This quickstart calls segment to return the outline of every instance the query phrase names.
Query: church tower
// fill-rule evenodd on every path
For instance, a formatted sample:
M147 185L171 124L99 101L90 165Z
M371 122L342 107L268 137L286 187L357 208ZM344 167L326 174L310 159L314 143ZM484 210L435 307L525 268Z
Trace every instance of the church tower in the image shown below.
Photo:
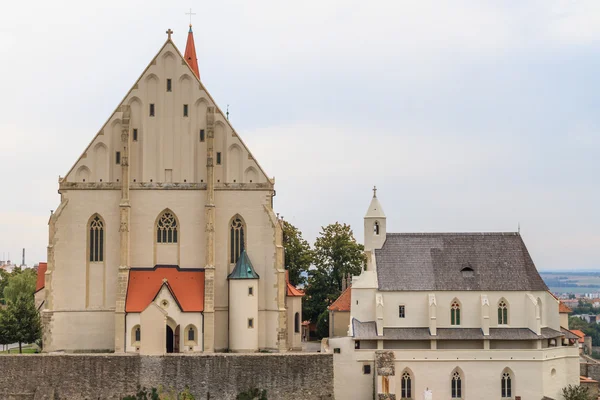
M386 216L378 200L376 194L377 190L375 186L373 189L373 197L364 219L364 243L365 251L371 251L382 247L386 239Z

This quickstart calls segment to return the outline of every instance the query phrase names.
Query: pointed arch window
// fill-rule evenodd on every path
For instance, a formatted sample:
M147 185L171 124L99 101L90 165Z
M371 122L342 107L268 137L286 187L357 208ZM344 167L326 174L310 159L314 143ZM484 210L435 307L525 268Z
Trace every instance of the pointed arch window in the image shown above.
M157 224L157 243L165 243L167 244L178 243L178 230L177 221L174 215L171 211L165 211L159 218Z
M104 224L99 215L95 215L90 222L89 231L89 262L103 262L104 246Z
M462 381L460 373L457 371L455 371L452 376L451 386L451 390L452 398L454 399L456 398L461 399L462 397Z
M508 305L505 300L501 300L498 304L498 325L508 325Z
M230 263L235 264L239 257L245 248L245 234L244 223L240 217L234 217L231 223L230 228Z
M461 311L459 302L456 300L454 300L451 305L451 325L455 325L456 326L460 325L461 317Z
M506 371L502 373L501 384L501 395L502 399L507 399L512 398L512 381L510 372Z
M405 371L402 376L401 379L401 394L400 398L403 399L411 399L412 397L412 379L410 373L407 371Z

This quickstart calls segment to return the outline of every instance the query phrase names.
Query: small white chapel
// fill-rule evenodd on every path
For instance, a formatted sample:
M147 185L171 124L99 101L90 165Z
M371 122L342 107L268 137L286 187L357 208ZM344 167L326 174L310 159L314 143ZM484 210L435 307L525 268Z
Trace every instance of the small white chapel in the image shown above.
M276 180L269 178L205 87L198 65L191 23L183 55L172 40L172 30L167 30L167 39L101 127L64 177L58 179L60 203L50 218L47 268L35 296L41 306L44 351L137 353L154 354L185 352L255 352L261 350L284 351L301 349L301 301L303 294L289 283L284 266L282 223L273 210Z
M568 322L559 312L560 302L550 292L539 274L520 233L507 232L443 233L388 233L386 216L375 190L364 219L364 242L367 264L361 274L352 278L352 284L329 309L337 318L332 334L324 350L333 353L336 398L369 399L459 399L463 400L554 399L562 398L561 389L570 384L579 385L579 358L576 335L568 330ZM348 306L350 312L343 333L340 328Z

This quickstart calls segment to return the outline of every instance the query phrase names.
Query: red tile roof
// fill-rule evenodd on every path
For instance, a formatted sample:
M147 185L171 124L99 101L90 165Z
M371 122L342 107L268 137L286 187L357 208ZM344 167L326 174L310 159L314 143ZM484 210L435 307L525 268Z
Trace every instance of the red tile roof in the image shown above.
M559 303L559 313L571 313L572 311L573 310L561 301Z
M344 290L341 294L328 308L328 310L333 311L350 311L351 303L351 285Z
M285 272L285 276L287 288L287 296L290 297L299 297L304 296L304 291L298 289L291 284L289 280L289 272L287 269Z
M204 270L179 268L175 266L157 266L152 269L130 269L128 288L126 300L126 312L141 312L153 301L165 282L167 284L183 312L202 312L204 309Z
M184 57L186 61L199 80L200 77L195 47L192 29L192 27L190 23L187 41L185 50Z
M582 376L580 376L580 383L597 383L599 382L588 377Z
M36 287L35 291L37 292L45 287L45 273L47 270L47 263L45 262L40 262L38 266L37 275Z
M578 343L584 343L584 337L586 336L585 333L580 330L573 330L573 329L569 331L579 337Z

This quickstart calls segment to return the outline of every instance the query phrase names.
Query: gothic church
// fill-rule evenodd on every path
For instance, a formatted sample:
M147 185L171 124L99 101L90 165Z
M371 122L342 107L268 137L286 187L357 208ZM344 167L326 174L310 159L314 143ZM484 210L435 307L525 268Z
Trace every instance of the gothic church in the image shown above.
M104 351L162 354L166 352L194 352L279 350L300 349L301 293L290 285L286 278L282 240L282 224L273 211L274 180L267 176L200 80L192 29L190 24L185 53L181 54L173 42L170 29L167 40L67 174L59 179L60 204L50 218L48 256L42 315L44 351Z

